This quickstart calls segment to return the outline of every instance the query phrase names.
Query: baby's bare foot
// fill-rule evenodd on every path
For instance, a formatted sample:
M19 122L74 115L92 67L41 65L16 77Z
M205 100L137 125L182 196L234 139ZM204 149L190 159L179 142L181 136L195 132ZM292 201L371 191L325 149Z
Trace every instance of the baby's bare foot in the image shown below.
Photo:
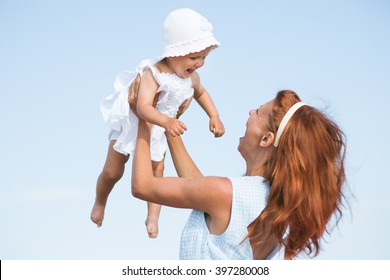
M157 238L158 234L158 219L148 218L147 218L145 222L146 227L149 238Z
M101 227L103 222L105 206L103 205L101 205L96 202L95 203L92 210L91 214L91 218L92 222L93 222L98 226L96 227Z

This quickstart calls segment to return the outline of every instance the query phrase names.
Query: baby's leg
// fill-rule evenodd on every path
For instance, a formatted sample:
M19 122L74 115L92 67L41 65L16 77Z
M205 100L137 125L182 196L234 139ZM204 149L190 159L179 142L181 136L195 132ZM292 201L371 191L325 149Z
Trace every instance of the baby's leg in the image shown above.
M161 205L149 202L147 203L148 211L148 215L145 224L147 228L147 232L149 237L152 238L156 238L158 235L158 221L160 213L161 207ZM152 163L153 173L155 177L163 177L164 165L164 160L158 162L152 161Z
M115 140L110 141L108 152L105 164L102 171L99 176L97 181L96 190L96 196L94 205L91 214L91 220L99 227L101 226L103 221L106 204L108 197L114 186L121 178L124 172L125 165L129 157L117 152L113 148L114 143L115 145Z

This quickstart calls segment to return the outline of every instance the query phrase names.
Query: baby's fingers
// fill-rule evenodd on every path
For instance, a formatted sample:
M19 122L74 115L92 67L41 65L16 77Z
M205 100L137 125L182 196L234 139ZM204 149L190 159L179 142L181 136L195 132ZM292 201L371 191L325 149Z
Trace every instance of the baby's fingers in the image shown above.
M223 135L225 132L225 130L223 126L218 126L214 129L214 133L213 131L215 137L219 137L223 136Z
M186 125L183 122L179 121L174 125L176 126L171 127L168 131L171 135L175 137L175 136L179 136L184 133L187 129Z
M179 121L180 128L183 135L184 131L188 130L187 129L187 128L185 124L183 122Z

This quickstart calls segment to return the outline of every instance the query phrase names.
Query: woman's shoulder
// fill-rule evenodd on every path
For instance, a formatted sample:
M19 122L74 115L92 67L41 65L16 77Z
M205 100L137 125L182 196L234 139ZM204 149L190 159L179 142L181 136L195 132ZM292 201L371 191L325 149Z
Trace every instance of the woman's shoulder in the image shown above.
M229 177L229 180L233 181L231 182L233 183L245 185L259 185L263 186L268 187L268 182L264 177L260 176L242 176L240 177Z
M269 191L269 184L267 180L260 176L241 176L243 177L229 178L232 183L233 189L233 194L239 199L245 200L248 199L255 201L260 201L258 202L264 203L268 199Z

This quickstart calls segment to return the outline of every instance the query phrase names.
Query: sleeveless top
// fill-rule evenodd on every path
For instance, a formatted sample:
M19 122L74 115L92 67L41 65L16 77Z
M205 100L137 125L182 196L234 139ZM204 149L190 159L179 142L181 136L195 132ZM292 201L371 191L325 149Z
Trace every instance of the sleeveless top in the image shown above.
M172 73L160 73L152 66L160 60L144 60L136 67L136 71L124 71L117 76L114 85L115 93L105 98L101 104L101 110L105 123L114 131L119 135L116 140L114 147L116 151L126 155L130 154L134 151L138 132L138 118L131 110L128 103L128 90L132 82L134 81L138 74L142 74L147 69L151 69L154 77L159 86L157 91L158 99L156 109L172 118L176 117L178 109L183 102L192 96L194 91L191 78L187 78L183 79ZM155 161L161 161L168 147L165 134L165 128L155 125L151 129L151 159Z
M229 178L232 184L232 199L231 218L228 226L224 233L220 235L214 235L210 233L205 220L205 212L196 210L192 211L182 233L180 245L180 259L217 259L224 260L253 259L253 254L249 240L245 238L248 232L247 228L250 223L259 216L266 205L269 193L269 186L262 177L256 176L246 176L238 178Z

